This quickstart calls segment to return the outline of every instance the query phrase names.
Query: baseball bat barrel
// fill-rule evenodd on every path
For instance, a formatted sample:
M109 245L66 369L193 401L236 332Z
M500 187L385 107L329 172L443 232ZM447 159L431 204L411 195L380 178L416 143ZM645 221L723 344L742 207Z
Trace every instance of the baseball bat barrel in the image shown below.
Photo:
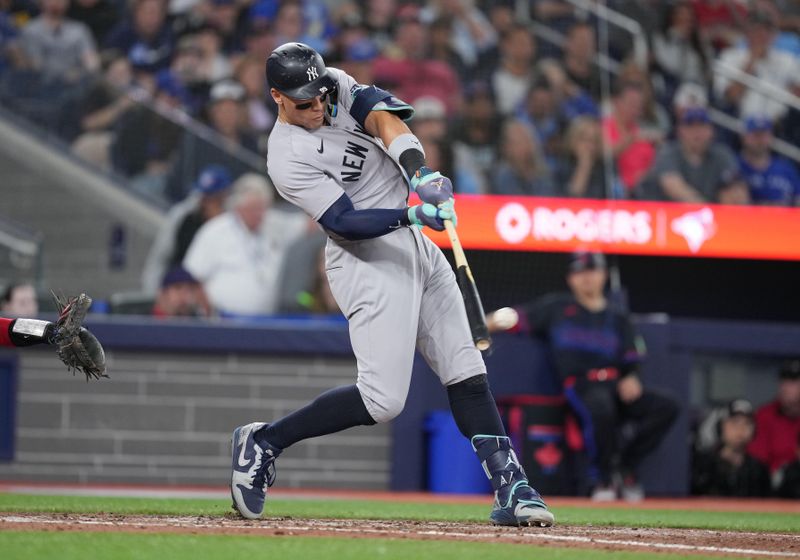
M491 340L486 322L482 304L472 273L455 227L450 220L445 220L444 224L449 237L454 254L456 266L456 274L458 285L463 297L469 325L475 346L482 351L488 350L491 345Z

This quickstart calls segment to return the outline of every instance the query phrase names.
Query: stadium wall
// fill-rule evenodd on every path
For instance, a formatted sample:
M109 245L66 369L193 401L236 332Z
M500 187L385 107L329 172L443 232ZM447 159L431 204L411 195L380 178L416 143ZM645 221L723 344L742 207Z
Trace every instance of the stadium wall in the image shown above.
M88 325L107 346L111 379L88 383L67 373L48 347L0 353L0 361L11 365L18 358L17 430L14 462L0 464L0 480L166 484L224 485L229 475L229 435L235 426L259 419L271 420L301 406L329 387L353 383L355 370L346 325L340 321L269 320L259 324L151 320L147 318L93 316ZM279 484L284 487L307 487L414 490L425 489L426 454L422 423L429 412L447 407L445 393L422 359L417 356L406 410L391 424L360 428L300 443L280 459ZM647 341L650 356L643 371L646 384L671 391L684 403L684 412L659 451L645 463L644 481L650 493L680 495L687 490L690 377L695 356L714 354L736 357L793 355L800 340L800 325L689 320L658 315L637 317L637 323ZM552 394L559 390L550 378L546 355L541 345L521 337L501 335L486 362L495 395Z

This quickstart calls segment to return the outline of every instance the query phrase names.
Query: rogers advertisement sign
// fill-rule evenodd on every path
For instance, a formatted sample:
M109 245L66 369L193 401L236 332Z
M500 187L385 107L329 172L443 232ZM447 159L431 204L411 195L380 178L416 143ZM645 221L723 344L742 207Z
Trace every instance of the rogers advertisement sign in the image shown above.
M459 195L456 203L459 236L465 248L478 249L532 251L571 251L578 247L596 249L611 253L761 259L800 260L800 209L788 208L733 206L547 198ZM449 244L446 235L425 229L437 244L445 249Z

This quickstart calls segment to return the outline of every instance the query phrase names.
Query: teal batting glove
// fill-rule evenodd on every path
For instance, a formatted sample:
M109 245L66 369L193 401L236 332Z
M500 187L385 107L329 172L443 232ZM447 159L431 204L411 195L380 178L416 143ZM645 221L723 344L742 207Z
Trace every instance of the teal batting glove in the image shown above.
M440 208L428 203L409 207L407 212L410 223L420 228L426 226L438 231L442 231L445 229L444 220L449 220L454 221L455 215L455 211L445 208Z

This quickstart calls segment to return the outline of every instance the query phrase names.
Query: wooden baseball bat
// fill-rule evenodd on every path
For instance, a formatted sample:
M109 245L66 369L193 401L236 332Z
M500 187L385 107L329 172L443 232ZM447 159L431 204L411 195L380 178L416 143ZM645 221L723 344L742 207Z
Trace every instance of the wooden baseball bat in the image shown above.
M491 345L491 341L481 300L471 271L454 225L450 220L444 220L445 227L449 237L455 258L457 281L464 300L468 321L475 346L482 351L488 350Z

